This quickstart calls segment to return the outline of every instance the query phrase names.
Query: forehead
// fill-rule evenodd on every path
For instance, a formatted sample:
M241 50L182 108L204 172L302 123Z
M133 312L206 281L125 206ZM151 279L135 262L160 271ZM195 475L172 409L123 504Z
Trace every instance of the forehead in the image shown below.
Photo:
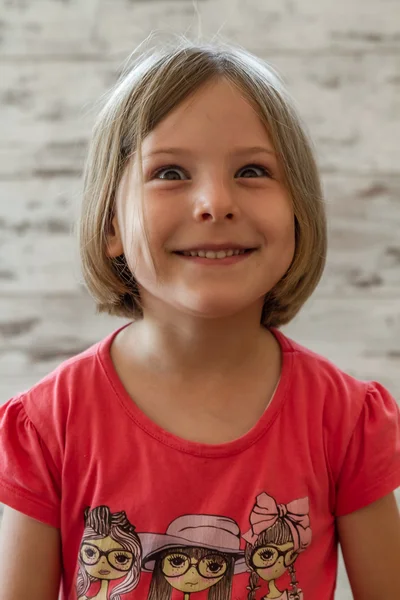
M202 151L217 152L227 149L233 145L251 146L271 144L266 127L259 117L254 107L239 89L224 78L207 83L169 113L148 135L143 142L143 155L150 154L159 145L182 146L192 149L193 153Z
M123 549L123 546L114 540L109 536L99 539L93 539L87 540L87 542L93 545L94 545L101 550L106 551L112 549Z
M210 548L206 548L193 546L184 546L177 548L171 548L165 551L165 557L174 554L185 554L192 557L196 558L200 558L204 556L212 554L215 555L222 555L218 550L214 550Z
M271 548L276 549L282 551L290 550L290 549L294 548L294 544L292 542L288 542L284 544L267 543L257 548L257 552L261 552L267 548Z

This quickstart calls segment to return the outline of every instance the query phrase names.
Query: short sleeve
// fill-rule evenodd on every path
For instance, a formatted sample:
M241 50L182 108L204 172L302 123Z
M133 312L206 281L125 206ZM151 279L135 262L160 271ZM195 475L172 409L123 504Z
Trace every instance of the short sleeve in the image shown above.
M363 407L351 436L336 488L336 516L342 516L357 510L385 496L400 486L400 412L397 403L387 390L377 382L371 382L368 387Z
M59 475L50 453L25 411L21 397L9 401L0 408L0 501L14 509L40 521L58 528L60 524L60 494Z

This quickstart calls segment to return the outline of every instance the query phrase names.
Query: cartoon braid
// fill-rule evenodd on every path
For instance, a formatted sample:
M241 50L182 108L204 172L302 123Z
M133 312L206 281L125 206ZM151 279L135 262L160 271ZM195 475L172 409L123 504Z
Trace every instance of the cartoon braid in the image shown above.
M256 598L256 592L260 587L258 584L259 580L259 577L255 571L251 571L249 578L249 584L246 589L249 590L248 595L248 600L255 600Z
M298 583L294 566L294 564L293 564L288 567L288 569L291 581L290 585L292 589L289 593L289 599L292 600L301 600L300 591L298 587Z

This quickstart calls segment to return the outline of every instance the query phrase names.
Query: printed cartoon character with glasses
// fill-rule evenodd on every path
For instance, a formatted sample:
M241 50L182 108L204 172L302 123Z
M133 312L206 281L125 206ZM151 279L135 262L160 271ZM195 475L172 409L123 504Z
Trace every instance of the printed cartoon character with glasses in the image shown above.
M190 600L190 596L197 592L208 590L208 600L230 600L231 594L233 575L246 571L244 553L240 549L240 530L235 521L226 517L210 515L185 515L176 519L169 525L166 534L139 533L143 550L143 570L153 572L148 600L170 600L174 589L183 592L183 600Z
M85 509L85 528L79 554L79 569L77 577L76 591L79 600L110 600L118 598L136 588L140 579L142 551L141 543L133 525L129 521L124 511L114 513L106 506L99 506L91 510ZM101 585L97 595L86 596L91 586L96 583ZM110 581L122 580L114 588L110 595L109 590Z
M263 600L303 600L303 592L298 586L294 564L300 553L306 549L311 542L311 532L309 516L309 505L308 498L299 499L287 504L277 504L274 499L265 493L261 493L257 498L250 516L251 529L242 536L246 540L245 559L250 572L248 600L255 600L258 587L259 578L268 582L269 590ZM290 585L291 589L281 592L277 587L275 581L287 571L289 571L291 581Z

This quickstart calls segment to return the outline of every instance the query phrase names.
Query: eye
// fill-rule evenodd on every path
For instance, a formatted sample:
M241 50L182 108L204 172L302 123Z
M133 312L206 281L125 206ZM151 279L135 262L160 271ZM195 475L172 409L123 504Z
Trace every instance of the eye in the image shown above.
M122 551L116 550L110 552L108 556L108 561L112 567L118 570L127 571L130 569L134 561L134 557L132 553L128 551Z
M240 178L252 178L267 177L271 177L270 172L264 166L254 164L250 164L243 167L238 171L238 175L236 175Z
M222 568L224 566L220 563L216 561L208 561L207 565L207 569L212 573L214 574L219 572Z
M100 555L99 551L96 547L89 545L84 544L81 548L80 553L81 558L85 564L93 565L97 563L100 557Z
M173 556L168 559L171 565L175 567L179 567L183 565L186 561L184 557L178 556Z
M166 556L165 557L162 562L161 569L164 575L168 577L176 577L181 575L185 573L190 567L190 559L184 554L177 553L173 553Z
M265 568L273 565L277 560L279 556L279 552L276 548L269 546L271 547L262 547L257 550L254 554L252 558L252 562L255 568Z
M182 180L180 176L182 173L185 179L188 179L183 169L175 165L171 165L158 169L154 174L152 178L154 179L158 179L170 181Z
M130 559L130 557L124 554L116 554L115 557L115 561L120 564L123 565L127 563Z
M202 576L208 578L213 577L220 576L224 575L227 570L228 564L225 558L221 556L216 555L212 555L202 559L199 564L199 571Z
M269 561L270 560L274 557L274 553L270 550L265 550L259 554L260 558L265 561Z

